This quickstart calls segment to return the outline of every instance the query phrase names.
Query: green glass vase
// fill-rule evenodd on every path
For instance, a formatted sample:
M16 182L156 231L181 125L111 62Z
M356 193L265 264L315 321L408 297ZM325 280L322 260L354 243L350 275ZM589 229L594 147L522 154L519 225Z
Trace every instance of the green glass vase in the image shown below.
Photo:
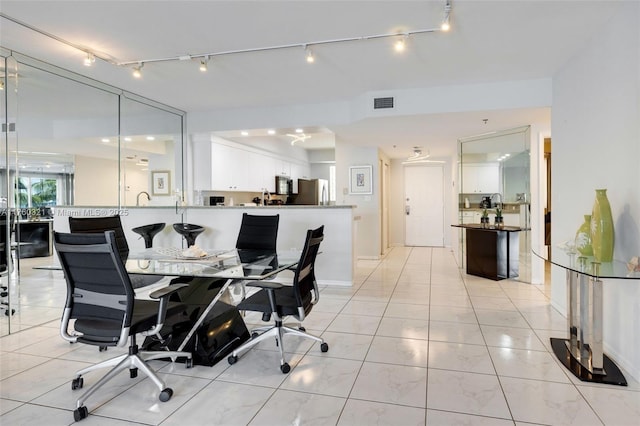
M591 236L591 215L584 215L584 221L578 229L575 238L575 242L576 248L581 255L586 256L593 256L593 250Z
M593 255L596 261L603 262L611 262L613 259L614 237L614 230L612 214L610 204L606 193L606 189L596 189L596 198L593 207L591 218L591 239L593 251Z

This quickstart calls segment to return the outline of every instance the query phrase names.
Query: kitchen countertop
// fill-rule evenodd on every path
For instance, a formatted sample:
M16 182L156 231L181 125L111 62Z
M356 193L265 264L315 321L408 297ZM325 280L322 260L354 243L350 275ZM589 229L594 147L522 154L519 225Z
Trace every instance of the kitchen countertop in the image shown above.
M242 206L238 205L230 206L197 206L191 205L179 206L178 209L266 209L282 208L293 209L352 209L357 206L351 205L288 205L253 206ZM102 215L112 215L128 209L175 209L176 205L169 205L161 206L153 205L151 206L123 206L119 208L114 206L56 206L56 209L60 210L69 209L89 209L94 210L98 213L102 212Z
M507 232L519 232L527 230L521 227L509 226L505 226L502 228L497 228L491 224L488 228L484 228L481 224L453 224L452 227L457 227L461 228L493 232L498 232L502 231Z

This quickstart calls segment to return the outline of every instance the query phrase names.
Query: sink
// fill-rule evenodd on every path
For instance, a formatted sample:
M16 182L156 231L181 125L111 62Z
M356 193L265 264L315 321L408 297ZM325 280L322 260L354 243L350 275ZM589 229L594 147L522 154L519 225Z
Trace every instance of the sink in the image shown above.
M202 226L193 224L185 223L174 223L173 226L174 230L180 234L185 238L188 247L193 246L198 235L206 229Z
M145 247L148 248L152 247L152 243L154 236L164 229L166 223L155 223L132 228L132 231L138 234L143 238L145 243Z

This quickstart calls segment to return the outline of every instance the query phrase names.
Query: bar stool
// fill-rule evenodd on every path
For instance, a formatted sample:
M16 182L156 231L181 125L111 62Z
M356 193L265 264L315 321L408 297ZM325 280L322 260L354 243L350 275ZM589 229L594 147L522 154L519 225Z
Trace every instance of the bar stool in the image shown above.
M145 244L145 248L151 248L152 246L154 236L164 229L166 223L154 223L133 228L132 227L132 231L140 235L144 240Z
M188 247L193 246L198 235L203 232L205 228L202 226L193 224L185 223L174 223L173 226L174 230L180 234L185 238Z

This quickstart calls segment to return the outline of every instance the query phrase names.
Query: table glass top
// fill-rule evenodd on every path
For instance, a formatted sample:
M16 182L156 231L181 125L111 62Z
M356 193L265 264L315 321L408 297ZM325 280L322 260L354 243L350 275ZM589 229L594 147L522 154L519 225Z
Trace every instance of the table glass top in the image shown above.
M541 255L533 251L534 255L549 261L554 265L576 272L586 275L598 278L629 279L640 279L640 271L634 271L633 265L621 261L603 262L597 262L593 256L583 256L572 247L562 248L554 247L552 251L551 260L546 256Z
M204 250L206 255L196 258L184 256L182 250L163 248L150 248L143 251L131 252L126 263L127 272L134 274L144 274L174 276L189 276L223 278L232 278L258 280L267 278L295 265L299 260L300 252L292 250L279 252L256 250Z

